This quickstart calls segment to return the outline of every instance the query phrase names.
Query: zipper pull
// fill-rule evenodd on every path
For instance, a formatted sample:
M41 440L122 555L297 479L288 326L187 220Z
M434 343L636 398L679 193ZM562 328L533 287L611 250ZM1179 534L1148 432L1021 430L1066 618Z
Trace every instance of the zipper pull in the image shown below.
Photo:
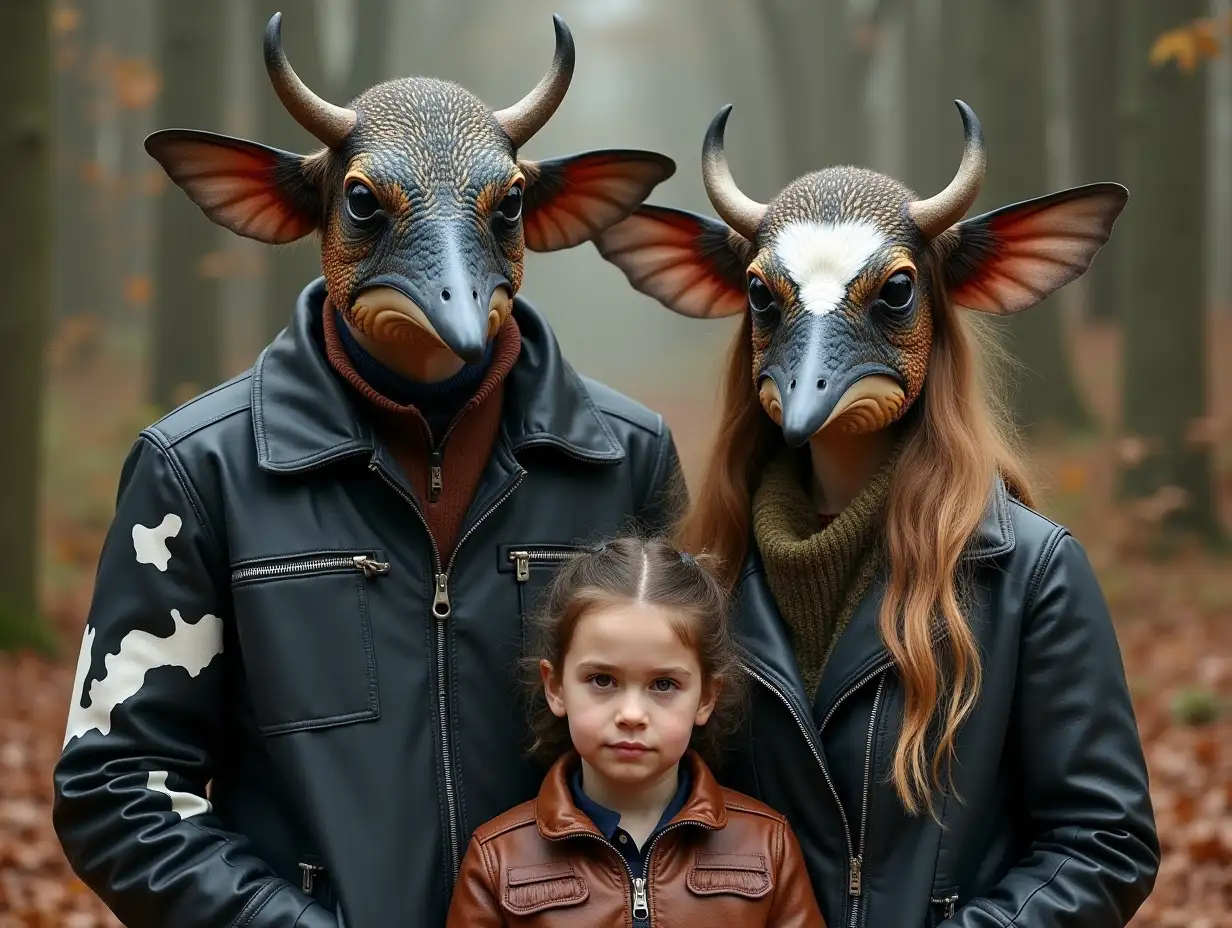
M443 476L442 472L443 454L440 450L434 450L431 455L430 476L430 492L429 496L430 502L434 503L438 501L443 487Z
M529 580L530 572L530 556L528 551L512 551L510 557L515 561L515 576L517 582L525 582Z
M958 898L958 894L956 893L949 896L941 897L934 897L929 900L935 905L943 906L943 919L949 919L954 915Z
M308 895L312 894L314 886L314 879L316 874L324 872L325 868L320 865L304 862L300 862L298 866L302 873L301 884L301 888L304 893Z
M353 558L355 566L364 573L365 577L370 578L379 574L387 574L390 570L390 564L386 562L380 562L372 558L365 555L358 555Z
M632 880L634 893L632 914L634 919L645 919L649 918L648 898L646 888L646 879L642 878L635 878Z
M443 621L448 618L451 613L451 604L447 587L448 581L448 573L436 574L435 583L435 593L432 606L433 613L439 620Z
M857 898L862 893L861 858L853 856L850 860L849 895Z

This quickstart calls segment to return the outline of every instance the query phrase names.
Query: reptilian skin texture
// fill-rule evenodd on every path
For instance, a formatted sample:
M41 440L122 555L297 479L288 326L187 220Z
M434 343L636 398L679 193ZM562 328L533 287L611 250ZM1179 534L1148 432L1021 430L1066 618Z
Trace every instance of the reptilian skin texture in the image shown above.
M793 372L809 347L819 347L822 365L834 371L849 366L854 356L866 364L883 364L901 377L904 387L903 412L919 396L928 364L932 335L933 262L929 258L928 246L905 211L916 195L902 184L880 173L855 167L836 167L806 174L788 185L769 203L757 233L759 251L748 268L770 288L779 311L765 318L754 315L752 376L759 382L772 369ZM818 336L817 318L806 309L798 283L791 276L775 246L789 225L803 221L831 225L860 220L868 221L882 233L886 244L869 257L832 313L827 314L823 342L813 345ZM883 312L876 301L884 281L899 271L907 271L916 281L914 300L906 313Z
M409 278L442 282L448 275L444 263L452 254L465 260L461 277L493 286L502 277L514 294L520 288L525 247L521 223L506 221L496 209L515 182L523 180L510 142L486 105L458 84L418 76L391 81L371 87L350 104L358 115L357 124L331 161L325 188L330 194L323 218L322 263L332 301L350 311L358 287L385 273ZM344 191L353 179L367 184L380 202L384 221L358 224L345 209ZM451 294L452 299L486 304L489 294L477 285L470 293ZM500 322L512 304L506 302Z

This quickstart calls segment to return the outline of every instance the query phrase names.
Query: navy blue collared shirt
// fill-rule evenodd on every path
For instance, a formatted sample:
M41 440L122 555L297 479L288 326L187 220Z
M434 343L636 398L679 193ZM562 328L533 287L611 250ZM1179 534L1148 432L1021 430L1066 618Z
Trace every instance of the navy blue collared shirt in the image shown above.
M583 792L580 764L570 776L569 785L573 800L578 809L588 816L600 831L619 851L625 859L635 877L644 878L644 858L634 839L624 830L619 827L620 814L595 802ZM682 809L688 799L691 787L691 779L687 764L683 762L678 765L678 784L676 792L664 810L659 821L643 846L649 848L654 839Z

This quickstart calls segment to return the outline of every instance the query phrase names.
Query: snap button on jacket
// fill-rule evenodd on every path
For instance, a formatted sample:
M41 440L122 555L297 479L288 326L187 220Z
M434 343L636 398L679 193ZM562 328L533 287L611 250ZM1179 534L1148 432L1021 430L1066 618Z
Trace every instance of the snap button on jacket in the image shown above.
M699 756L690 751L682 762L690 764L694 786L684 806L647 849L644 900L634 887L641 874L633 874L618 851L573 803L567 776L578 757L571 752L552 766L535 800L518 806L477 829L464 856L446 928L656 925L774 926L778 928L821 928L824 924L810 886L799 845L782 815L753 799L720 786Z

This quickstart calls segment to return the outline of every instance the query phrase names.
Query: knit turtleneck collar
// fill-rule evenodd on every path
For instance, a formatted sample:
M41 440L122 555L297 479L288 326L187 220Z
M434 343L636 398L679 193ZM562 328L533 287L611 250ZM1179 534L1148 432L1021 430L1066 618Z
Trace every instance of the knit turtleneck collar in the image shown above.
M815 694L831 650L872 581L882 557L881 539L889 487L901 447L899 442L857 496L834 518L818 515L811 494L811 472L807 455L787 448L767 464L752 500L754 535L771 592L792 634L798 664L811 700Z

